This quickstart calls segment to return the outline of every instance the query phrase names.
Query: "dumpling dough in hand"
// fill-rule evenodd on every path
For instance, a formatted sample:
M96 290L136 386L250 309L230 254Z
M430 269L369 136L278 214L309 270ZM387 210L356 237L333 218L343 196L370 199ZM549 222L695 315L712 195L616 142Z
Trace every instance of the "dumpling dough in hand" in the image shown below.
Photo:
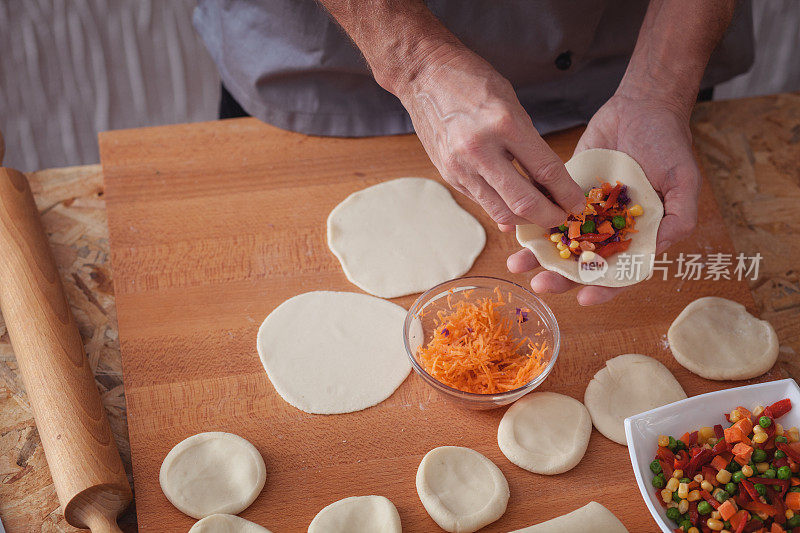
M421 502L432 519L444 530L453 533L471 533L499 519L505 512L510 494L507 481L498 467L479 452L464 447L444 446L429 451L423 459L417 471L416 486Z
M530 393L516 402L505 413L498 427L498 445L505 456L514 464L535 473L550 475L566 472L578 464L586 451L590 439L592 424L589 412L582 403L568 396L550 392Z
M370 496L350 497L334 502L321 510L315 517L309 526L308 533L398 533L402 532L400 517L394 504L386 498L381 496L371 495Z
M772 367L777 359L779 348L778 338L774 329L767 321L761 320L748 313L744 306L728 299L716 297L704 297L691 302L678 316L668 330L668 339L673 355L678 362L690 371L704 378L716 380L749 379L765 373Z
M681 386L668 369L655 359L639 354L623 354L607 361L605 366L598 371L588 385L585 392L584 403L590 414L595 427L610 440L626 446L624 419L633 415L683 399L687 397Z

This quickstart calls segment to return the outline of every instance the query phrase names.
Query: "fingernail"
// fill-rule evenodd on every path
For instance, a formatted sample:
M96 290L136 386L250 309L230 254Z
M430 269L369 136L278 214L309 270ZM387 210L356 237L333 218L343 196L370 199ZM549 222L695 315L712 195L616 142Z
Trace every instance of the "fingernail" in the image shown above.
M584 210L586 205L585 202L584 203L576 204L570 211L570 213L575 214L582 214Z

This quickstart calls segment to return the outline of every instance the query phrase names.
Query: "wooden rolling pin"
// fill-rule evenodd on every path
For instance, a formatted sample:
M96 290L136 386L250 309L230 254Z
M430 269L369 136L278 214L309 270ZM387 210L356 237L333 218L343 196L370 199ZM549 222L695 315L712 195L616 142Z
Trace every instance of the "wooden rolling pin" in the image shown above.
M115 520L131 501L132 493L73 317L28 183L24 175L15 170L0 167L0 306L34 413L36 424L58 496L68 523L78 528L89 528L93 533L121 532ZM0 165L2 164L3 142L0 134Z

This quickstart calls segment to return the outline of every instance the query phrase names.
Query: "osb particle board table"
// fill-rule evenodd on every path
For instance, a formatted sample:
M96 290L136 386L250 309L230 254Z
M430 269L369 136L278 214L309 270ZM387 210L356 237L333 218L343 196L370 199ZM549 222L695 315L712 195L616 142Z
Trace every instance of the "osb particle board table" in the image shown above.
M693 117L693 128L700 157L737 251L751 256L757 252L764 256L759 279L749 283L758 308L776 328L782 346L778 369L781 374L800 379L800 273L796 266L800 257L800 223L796 210L800 196L800 94L781 95L698 105ZM29 175L71 300L120 450L130 472L130 461L111 275L101 171L99 165L41 171ZM21 531L73 531L63 520L2 320L0 324L0 514L9 532ZM124 529L135 530L135 514L130 510L122 520Z

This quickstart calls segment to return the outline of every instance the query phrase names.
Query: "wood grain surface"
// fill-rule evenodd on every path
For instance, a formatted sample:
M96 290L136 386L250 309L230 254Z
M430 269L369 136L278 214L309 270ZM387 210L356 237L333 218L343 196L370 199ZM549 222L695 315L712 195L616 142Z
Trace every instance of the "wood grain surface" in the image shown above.
M800 197L800 94L787 94L739 100L698 104L693 117L693 129L699 158L717 198L737 252L770 254L757 280L749 281L760 315L775 324L781 343L779 372L800 379L800 286L797 265L800 260L800 237L796 209L789 209ZM130 469L127 426L110 262L102 173L99 165L44 170L27 174L63 280L112 429L128 473ZM0 316L0 515L9 533L36 531L49 532L78 531L65 523L41 447L28 400L3 321ZM136 531L136 516L132 506L123 517L125 531ZM771 214L766 223L763 214Z
M381 494L397 505L406 532L437 530L419 502L413 482L422 455L437 445L461 445L476 449L494 461L508 478L512 494L506 514L485 531L508 531L562 514L593 500L604 503L634 531L653 531L654 525L636 488L626 449L593 432L587 457L573 471L554 477L534 475L511 464L496 447L496 429L503 410L476 413L448 403L413 374L386 402L361 412L334 416L308 416L282 401L266 377L254 348L257 329L264 317L282 301L301 292L318 289L359 291L347 281L325 241L325 218L332 208L350 193L372 184L402 176L438 177L415 136L358 139L315 138L278 130L250 118L230 121L103 133L100 144L106 191L139 526L144 531L187 529L193 522L170 505L158 487L158 470L165 455L177 442L199 431L229 431L247 438L261 451L269 467L266 489L242 515L278 532L303 531L320 508L347 495ZM723 295L756 310L746 281L685 281L674 279L647 281L623 293L612 304L580 309L572 294L546 297L563 329L563 348L553 372L541 389L582 398L586 384L608 357L636 351L654 356L670 367L689 395L741 384L706 381L688 372L673 360L666 345L666 327L685 305L699 296ZM733 254L734 250L708 185L703 188L698 228L693 237L672 251ZM507 274L504 259L517 248L513 236L501 233L478 207L458 196L457 201L480 220L487 230L487 246L469 273L499 276L523 283L526 277ZM581 132L574 130L547 139L561 157L567 160ZM414 296L393 300L408 308Z

